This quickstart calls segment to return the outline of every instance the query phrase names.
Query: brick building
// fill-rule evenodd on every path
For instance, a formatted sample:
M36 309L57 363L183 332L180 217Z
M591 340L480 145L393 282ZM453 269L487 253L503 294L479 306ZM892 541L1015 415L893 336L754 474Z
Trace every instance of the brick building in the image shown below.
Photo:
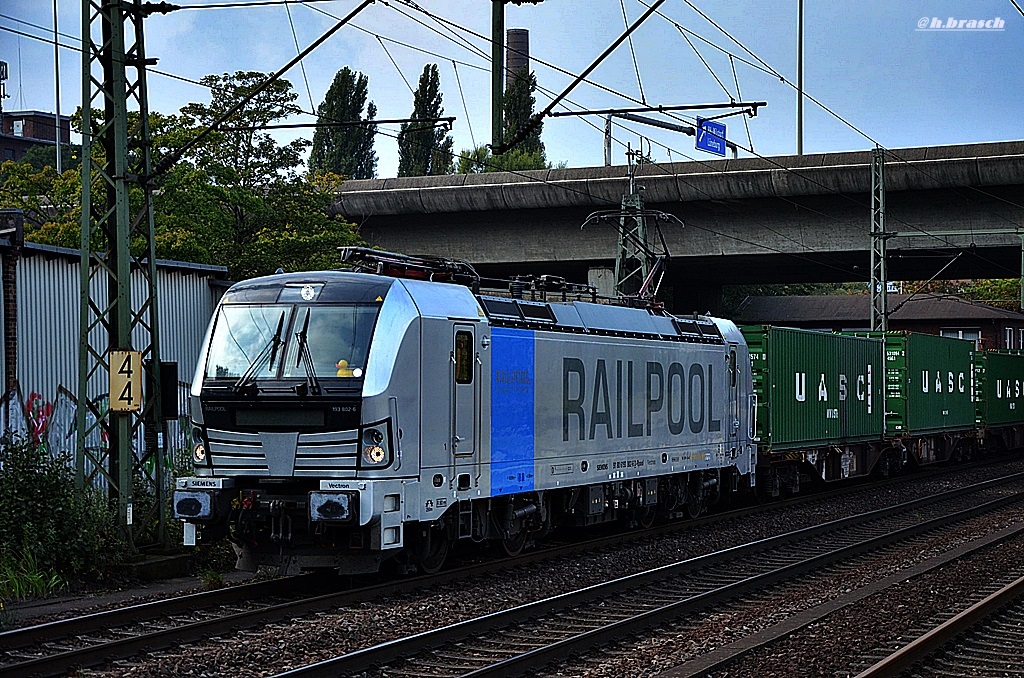
M888 304L890 311L888 328L974 340L981 348L1024 349L1024 313L1011 311L949 295L921 294L916 295L888 294ZM870 329L870 297L865 294L855 295L800 296L751 296L742 303L735 319L738 324L768 324L828 331L861 331Z
M38 111L0 111L0 162L11 160L20 160L31 147L42 145L54 145L57 138L57 127L54 114ZM62 144L68 144L70 139L70 117L61 115L60 120L60 140Z

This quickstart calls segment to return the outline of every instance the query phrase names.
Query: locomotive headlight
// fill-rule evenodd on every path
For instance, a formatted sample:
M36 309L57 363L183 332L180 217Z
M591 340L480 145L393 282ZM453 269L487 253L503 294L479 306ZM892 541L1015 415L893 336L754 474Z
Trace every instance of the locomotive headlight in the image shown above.
M362 449L362 462L364 466L379 466L386 463L389 457L388 450L387 435L383 429L376 427L368 427L363 430L361 435Z
M383 462L386 457L386 452L383 447L376 445L368 445L363 448L363 458L366 463L375 465Z
M199 464L205 463L206 457L206 453L205 446L201 443L196 443L193 449L193 459L194 463Z

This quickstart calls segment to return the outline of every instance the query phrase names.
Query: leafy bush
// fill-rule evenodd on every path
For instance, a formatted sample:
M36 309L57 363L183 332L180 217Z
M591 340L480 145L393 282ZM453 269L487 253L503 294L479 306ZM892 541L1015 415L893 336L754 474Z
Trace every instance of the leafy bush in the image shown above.
M73 468L66 457L52 455L45 447L32 442L16 439L0 441L0 563L6 572L25 571L24 565L29 564L28 572L56 574L68 579L97 580L109 577L127 556L127 548L113 514L101 493L92 491L83 494L76 491Z

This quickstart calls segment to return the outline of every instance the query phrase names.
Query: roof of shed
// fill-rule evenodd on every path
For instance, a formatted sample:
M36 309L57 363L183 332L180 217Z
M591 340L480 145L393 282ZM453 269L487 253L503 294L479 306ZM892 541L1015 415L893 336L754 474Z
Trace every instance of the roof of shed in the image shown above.
M797 296L750 296L742 303L737 314L737 321L745 323L810 322L832 321L839 322L868 322L870 314L870 297L866 294L851 295ZM901 321L953 319L998 320L1011 320L1024 321L1024 313L1011 311L950 295L924 294L913 295L901 294L888 294L888 308L899 308L889 316L891 320Z

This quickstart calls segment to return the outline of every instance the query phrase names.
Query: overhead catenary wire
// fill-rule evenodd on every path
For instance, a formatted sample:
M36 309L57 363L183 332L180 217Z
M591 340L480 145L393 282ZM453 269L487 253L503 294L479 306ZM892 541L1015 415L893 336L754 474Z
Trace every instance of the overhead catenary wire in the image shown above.
M599 85L602 88L628 100L634 101L638 103L641 103L634 98L628 95L606 87ZM809 208L789 199L783 198L786 201L791 203L795 206L814 212L818 213L818 214L834 220L834 218L817 211ZM450 25L461 30L466 30L468 33L473 34L473 32L458 24L442 18L437 16L437 20ZM679 153L682 155L695 162L697 162L705 166L711 167L711 165L699 160L692 158L684 153ZM572 73L563 69L552 64L551 66L557 70L564 72L568 74L573 75ZM413 7L422 12L431 16L436 16L427 12L418 6ZM602 130L588 121L587 122L593 127L597 130L603 134ZM787 168L781 165L777 165L783 170L792 171L791 168ZM806 245L797 241L791 241L805 248L806 248ZM785 239L787 238L778 232L772 231L777 235ZM480 38L486 40L490 40L485 36L480 36L479 34L475 34ZM313 7L312 9L325 13L322 9ZM819 184L823 189L829 190L829 187ZM534 59L541 63L548 63L538 59ZM543 88L537 88L540 90L546 92ZM450 40L452 39L447 36L443 36ZM622 144L622 141L615 140L619 143ZM404 15L407 14L404 12L400 12ZM664 145L659 143L660 147ZM725 171L723 167L723 169L719 171ZM451 41L455 42L454 40Z
M782 169L786 169L788 170L790 168L785 168L785 167L777 163L775 164ZM633 99L630 97L627 96L629 95L624 95L620 93L616 93L619 94L621 96L623 96L628 99ZM326 14L326 12L324 12L318 8L314 7L311 7L311 9L316 9L321 12ZM176 77L172 74L166 74L170 77ZM377 36L379 40L383 38L383 36ZM950 243L949 244L947 240L945 243L947 246L951 244ZM177 79L181 79L187 81L189 80L182 78L181 78L180 77ZM685 157L690 157L685 154L680 154L683 155ZM751 152L753 152L752 148L751 147ZM823 187L825 186L818 184ZM658 143L660 144L658 145L664 145L662 144ZM330 15L328 16L332 16L334 15ZM408 87L408 83L407 81L407 85ZM597 129L596 127L595 125L595 129ZM668 148L667 145L666 148ZM696 161L699 162L701 161Z
M753 149L752 144L747 147L743 147L737 143L738 147L761 159L771 163L779 169L786 171L814 184L830 193L834 194L863 207L868 207L868 206L849 195L840 192L819 182L792 168L789 168L769 157L756 153ZM763 70L765 69L788 84L793 85L767 63L737 40L727 33L725 30L699 10L695 10L700 14L706 18L710 23L721 31L739 45L753 57L763 64ZM942 243L947 247L952 248L956 248L949 240L900 219L890 216L890 220L895 221L925 236L933 238ZM657 14L668 21L683 33L682 26L656 9L657 5L650 5L643 0L638 0L638 2L646 7L650 10L654 10ZM974 251L974 255L991 264L1005 269L1006 267L991 261ZM824 108L822 104L805 93L806 96L820 105ZM853 129L857 129L852 124L844 120L843 121ZM860 132L865 138L872 139L864 133ZM666 114L670 117L680 117L672 114ZM684 0L688 5L690 0ZM628 95L621 95L627 98ZM722 50L729 54L727 50Z
M300 51L300 48L294 23L290 8L290 4L286 1L284 5L287 15L297 55ZM305 68L304 61L300 59L299 65L311 107L315 110L316 106L313 100L309 83Z
M742 96L734 59L731 54L729 58L738 100L742 100ZM747 117L743 117L743 121L749 146L752 150L754 147Z
M524 125L515 133L511 139L503 141L498 148L493 149L496 154L514 147L528 136L553 109L579 84L585 80L604 60L611 53L652 15L656 8L663 4L666 0L655 0L653 6L645 12L599 55L559 94L541 111L532 115Z
M381 37L377 37L378 42L391 62L394 66L403 81L406 85L410 92L415 95L415 91L397 63L380 38Z
M459 45L489 61L490 55L460 35L450 27L440 22L432 15L427 14L431 20L446 31L446 34L442 34L436 29L428 25L421 20L404 11L400 8L396 6L392 6L387 0L381 0L382 4L398 12L404 16L425 28L447 39L455 41ZM410 0L398 0L404 4L415 9L422 11L420 6Z
M680 32L683 38L697 56L725 94L731 98L732 94L725 85L714 70L685 33L681 31Z
M692 227L716 236L737 241L759 249L805 261L810 258L789 251L776 248L737 236L720 232L707 227L691 224ZM549 185L590 198L593 198L589 193L575 188L524 172L514 170L510 171L494 164L483 161L484 166L502 170L531 181L543 183ZM399 134L382 129L375 125L373 133L397 139ZM210 86L198 81L191 81L195 84L209 89ZM470 156L465 156L461 154L452 154L459 158L474 159ZM833 266L836 270L840 270L845 274L850 274L850 269L841 269ZM316 116L313 111L302 111L307 115ZM767 230L783 237L775 231L762 225ZM339 123L344 121L334 121Z
M632 36L628 36L628 43L631 54L641 100L646 104L647 102L644 91L636 55L633 43ZM625 6L624 0L620 0L620 6L625 27L628 28L629 24L628 18Z
M730 234L720 232L708 227L690 224L691 227L723 238L736 241L766 251L805 261L809 258L787 251ZM594 197L587 192L522 171L508 170L494 163L483 161L481 165L493 169L497 169L532 182L543 183L590 199ZM210 90L212 86L201 81L176 74L151 68L148 72L191 84ZM394 139L398 138L398 133L389 131L375 125L379 121L374 121L374 133ZM470 156L454 152L453 157L476 160ZM316 112L299 110L303 114L317 117ZM28 37L52 43L52 41L26 34ZM73 50L78 48L66 45L59 45L64 48ZM844 269L843 273L850 273L849 269ZM622 141L616 140L619 144L626 145ZM761 224L767 230L772 230ZM607 206L614 206L611 202ZM70 38L77 39L74 35ZM6 29L0 25L0 29Z
M190 82L194 84L203 85L203 83L199 83L198 81L194 81L184 77L169 73L163 72L159 72L154 69L151 69L151 72L154 72L156 74L163 75L167 77L170 77L187 82ZM477 66L472 64L465 64L471 67L477 68ZM387 40L395 43L402 44L390 39ZM28 36L31 37L36 38L36 36ZM683 153L684 157L689 157L684 154ZM481 71L486 69L480 68ZM628 95L626 98L631 99ZM315 9L312 6L311 9ZM408 44L404 46L409 46ZM383 36L380 37L383 38ZM607 89L609 88L604 88ZM663 144L658 144L661 145ZM664 147L667 148L669 147Z
M936 178L926 171L919 163L915 164L897 154L882 144L876 139L859 128L815 97L802 90L802 95L856 133L888 153L899 162L907 164L930 178ZM772 75L794 90L800 91L796 84L792 82L706 14L697 7L689 0L682 0L690 7L725 36L762 65L760 69ZM975 186L960 184L956 187L967 189L1005 203L1016 208L1024 209L1024 205L1019 204ZM679 23L659 11L658 15L679 28ZM649 6L645 0L637 0L642 6ZM715 46L728 54L732 54L723 48ZM1017 228L1021 225L1011 221ZM752 65L744 60L738 59L743 62Z
M451 60L460 96L464 109L467 125L471 140L472 145L475 149L476 147L475 135L474 135L470 116L464 94L456 63L454 59Z
M934 180L936 178L919 165L921 163L911 163L883 146L879 142L833 111L818 100L804 91L803 95L847 126L897 159ZM795 85L703 12L697 8L688 0L683 0L711 24L755 59L760 62L766 70L792 88L797 89ZM890 214L889 218L915 231L944 243L947 247L956 249L954 245L944 238L900 219L895 219ZM973 186L958 185L959 188L967 188L1024 210L1024 207L1006 199ZM972 251L973 256L994 266L1008 270L1006 267L983 256L976 251ZM781 164L754 152L751 144L748 151L760 158L773 162L777 167L784 168ZM1018 228L1022 226L990 210L998 218L1004 220ZM658 11L657 14L679 28L679 23ZM649 6L645 0L637 0L641 5ZM852 200L852 196L833 192ZM726 50L722 50L734 56ZM793 173L802 176L797 172Z
M309 4L321 2L331 2L335 0L237 0L239 1L175 5L174 10L191 10L249 8L293 4Z
M218 127L229 119L245 105L268 87L304 57L322 44L344 26L361 11L374 2L374 0L363 0L360 4L280 69L272 74L269 78L215 120L196 136L181 147L164 157L146 180L150 180L166 171L189 149Z

